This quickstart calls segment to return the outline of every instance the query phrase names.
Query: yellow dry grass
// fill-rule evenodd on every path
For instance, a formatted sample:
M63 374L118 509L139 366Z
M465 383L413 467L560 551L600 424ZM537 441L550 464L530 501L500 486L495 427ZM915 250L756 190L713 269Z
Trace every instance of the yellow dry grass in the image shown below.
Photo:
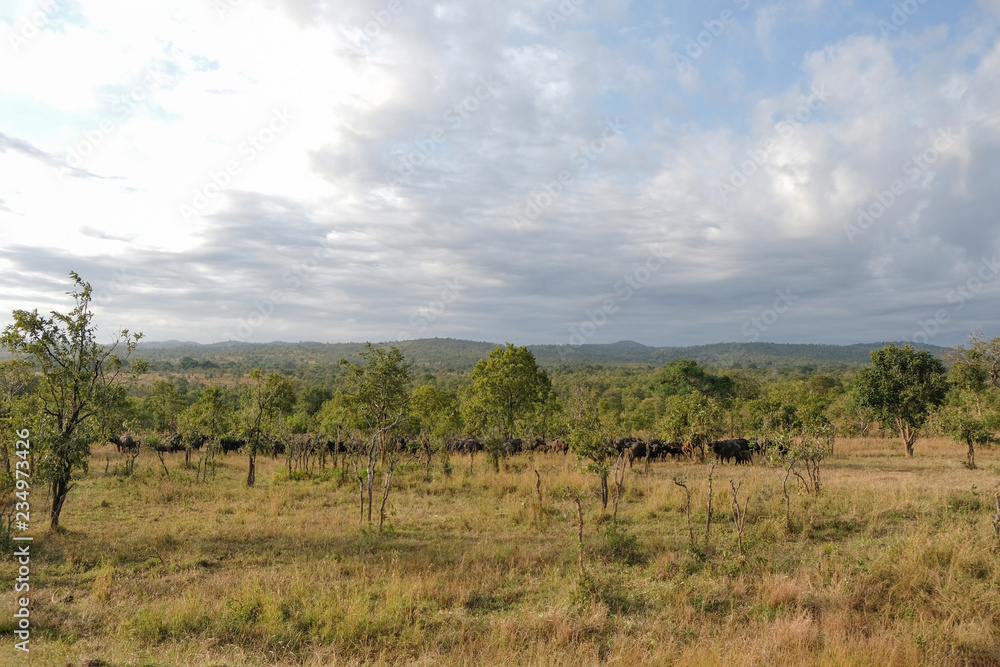
M979 470L964 469L964 449L945 439L919 440L912 460L893 439L837 440L834 454L823 463L820 496L808 495L791 476L791 533L787 531L780 470L764 464L715 467L712 526L706 540L707 465L667 461L627 472L617 528L601 516L596 476L585 474L573 456L542 455L511 458L496 475L483 458L453 457L450 477L435 463L431 483L417 462L405 463L396 473L385 532L360 524L357 481L335 470L289 481L281 461L261 460L257 488L245 489L246 459L230 454L209 482L197 482L180 455L168 457L169 479L152 453L141 454L132 478L113 474L118 454L96 449L90 474L69 494L59 535L35 530L32 565L33 664L186 665L393 665L397 664L638 665L979 665L1000 664L1000 559L992 526L1000 460L991 450L978 453ZM737 557L729 479L750 499L743 560ZM564 494L568 485L582 492L585 518L585 577L577 572L576 509ZM691 545L683 494L674 477L690 487L695 545ZM9 556L0 563L3 580L11 581L17 568ZM0 594L0 607L13 610L15 594L9 588ZM36 489L34 517L40 528L43 507ZM542 503L535 492L535 469L542 477ZM11 620L0 622L10 638Z

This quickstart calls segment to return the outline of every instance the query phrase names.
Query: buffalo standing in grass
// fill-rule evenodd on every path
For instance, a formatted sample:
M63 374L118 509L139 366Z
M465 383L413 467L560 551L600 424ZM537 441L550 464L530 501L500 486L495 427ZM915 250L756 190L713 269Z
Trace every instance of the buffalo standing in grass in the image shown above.
M110 439L108 440L115 445L119 453L137 453L139 449L141 442L133 438L130 434L127 433Z
M732 459L736 464L746 464L751 462L752 456L749 440L741 438L710 442L709 447L721 461L726 462Z
M220 439L219 444L221 450L224 455L232 451L238 451L246 445L246 441L242 439L239 439L227 436Z

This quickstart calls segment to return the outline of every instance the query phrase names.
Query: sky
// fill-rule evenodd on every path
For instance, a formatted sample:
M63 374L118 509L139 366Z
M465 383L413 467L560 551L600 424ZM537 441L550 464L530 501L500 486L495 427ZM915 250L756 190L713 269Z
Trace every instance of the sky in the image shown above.
M154 341L386 341L444 337L524 344L640 343L661 346L753 341L843 344L892 340L955 346L975 331L998 337L1000 226L1000 0L798 1L515 0L493 3L416 0L178 0L167 3L54 0L4 0L0 5L0 327L10 323L12 309L70 310L71 270L90 283L102 336L126 327Z

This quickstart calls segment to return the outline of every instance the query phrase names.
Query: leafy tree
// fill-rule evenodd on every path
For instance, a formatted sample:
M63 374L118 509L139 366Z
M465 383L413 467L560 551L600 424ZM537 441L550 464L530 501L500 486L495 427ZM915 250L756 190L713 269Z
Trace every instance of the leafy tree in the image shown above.
M415 432L426 457L425 480L430 481L431 456L435 452L447 452L448 441L460 432L462 425L457 398L454 394L439 389L431 385L422 385L412 392L409 404L410 414L410 428Z
M926 351L918 351L908 344L901 349L892 344L870 353L872 364L861 369L855 379L855 387L859 402L872 409L877 419L885 426L890 424L894 426L904 443L907 456L913 457L913 444L932 407L938 405L944 400L947 390L946 371L942 362Z
M34 376L31 362L24 359L12 359L0 363L0 429L5 433L10 433L24 428L27 419L36 411L35 390L37 383ZM10 457L14 449L15 440L5 438L2 445L3 451L4 470L9 474L11 473Z
M372 523L373 486L378 463L388 462L384 486L379 525L381 531L384 522L385 508L395 464L395 457L386 444L390 432L401 424L405 416L409 400L408 388L411 381L411 371L401 351L393 345L388 349L374 347L368 342L365 350L359 353L364 362L360 364L353 364L342 358L340 364L347 369L350 403L357 420L364 424L369 438L365 476L359 478L367 492L368 507L367 514L368 522ZM364 496L362 496L362 514L364 511Z
M840 433L866 437L871 426L876 420L875 414L872 408L861 401L856 387L852 385L848 390L842 393L828 406L826 413L837 428Z
M97 344L91 309L92 287L72 271L74 290L68 293L77 304L69 313L51 312L51 317L40 316L38 311L14 310L14 323L5 328L1 343L13 353L31 358L41 373L38 392L42 406L40 430L32 432L32 442L40 450L39 467L35 478L48 482L51 497L50 528L58 529L60 516L67 494L73 487L74 474L78 471L86 471L93 441L102 435L98 428L100 414L122 398L121 392L115 390L120 382L144 370L145 365L137 361L128 370L126 363L142 334L121 330L113 343L108 346ZM124 344L124 354L121 358L115 352Z
M993 429L997 426L996 414L983 414L984 403L988 401L990 390L996 391L992 375L993 369L989 351L989 342L978 340L974 333L972 349L967 351L960 346L952 356L954 362L949 370L948 380L952 388L936 415L936 422L943 432L956 441L967 446L967 468L975 469L975 447L994 443Z
M1000 336L987 341L981 332L974 332L970 337L969 347L958 346L955 352L958 359L968 372L975 373L978 377L972 381L987 380L995 387L1000 388Z
M997 424L994 418L975 415L975 396L971 391L955 390L949 393L948 401L936 412L936 420L942 431L954 440L967 446L967 468L976 469L975 458L975 447L997 442L992 433Z
M250 373L251 384L244 387L241 393L241 433L247 441L246 449L249 459L247 486L252 488L255 483L255 470L256 456L262 449L266 436L279 434L282 416L291 410L295 402L295 394L290 379L283 375L275 373L264 375L262 369L259 367Z
M698 391L673 395L667 398L664 413L659 422L659 430L670 439L686 441L691 447L699 450L700 458L705 459L705 445L721 435L724 411L722 406L717 400Z
M797 408L793 405L785 404L774 398L763 398L746 402L746 408L748 415L747 423L754 433L769 438L779 431L792 431L802 425L797 415Z
M326 388L314 385L306 388L300 393L296 410L300 410L313 417L322 407L324 403L333 397L333 392Z
M606 411L603 419L600 404L599 390L592 385L582 383L572 387L566 411L569 446L580 459L589 460L586 471L597 475L600 481L601 491L602 511L606 511L609 494L608 487L608 478L611 472L611 463L618 454L613 436L613 426L606 421L606 417L615 415Z
M203 436L207 436L210 441L201 456L201 463L206 463L210 456L214 462L218 440L224 435L233 431L235 420L235 398L230 390L212 384L202 389L198 401L185 409L178 417L178 430L182 435L185 446L185 463L189 463L192 447Z
M715 375L698 366L697 362L689 359L681 359L670 362L655 375L653 381L653 387L656 392L664 396L683 395L698 392L716 398L728 398L734 396L736 389L736 384L732 378L724 375Z
M152 419L152 428L159 433L177 429L177 418L186 406L186 402L180 395L176 386L171 382L159 380L155 384L146 402L146 408Z
M462 413L467 426L472 432L480 434L484 437L497 470L501 443L523 428L539 407L551 398L551 382L546 372L538 368L534 355L525 347L515 347L508 342L505 347L495 346L486 359L479 359L471 374L472 383L469 400L463 405Z

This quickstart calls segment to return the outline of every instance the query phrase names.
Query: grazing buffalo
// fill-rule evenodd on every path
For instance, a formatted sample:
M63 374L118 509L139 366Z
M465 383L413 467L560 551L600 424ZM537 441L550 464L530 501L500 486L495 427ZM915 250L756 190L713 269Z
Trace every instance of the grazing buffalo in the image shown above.
M650 441L649 450L649 456L654 460L664 460L668 456L679 457L685 455L683 442L677 442L667 443L659 439L654 439Z
M176 453L184 450L185 448L182 441L183 439L181 433L176 433L169 440L165 451L172 453Z
M507 439L503 445L503 451L505 455L511 455L523 452L523 443L521 439Z
M554 453L560 453L564 454L567 452L568 448L564 440L559 438L552 440L548 443L550 451Z
M219 441L219 445L223 454L224 455L232 451L237 451L246 445L246 441L244 440L227 436L220 439Z
M616 452L620 454L627 450L631 449L632 444L639 441L639 439L635 437L624 437L626 438L621 438L615 441Z
M480 441L474 438L465 438L453 442L450 447L451 451L457 453L470 453L470 454L482 451L484 447Z
M334 455L345 453L349 450L343 441L339 441L327 440L325 444L326 451L331 454Z
M127 452L132 453L138 453L141 442L134 439L130 434L126 433L109 439L110 442L116 445L118 452L123 453Z
M632 439L631 444L623 451L626 453L631 467L636 459L646 457L649 451L647 444L643 441L639 439Z
M727 462L732 458L736 464L747 464L751 462L752 454L749 441L742 438L714 441L709 444L710 448L721 461Z

